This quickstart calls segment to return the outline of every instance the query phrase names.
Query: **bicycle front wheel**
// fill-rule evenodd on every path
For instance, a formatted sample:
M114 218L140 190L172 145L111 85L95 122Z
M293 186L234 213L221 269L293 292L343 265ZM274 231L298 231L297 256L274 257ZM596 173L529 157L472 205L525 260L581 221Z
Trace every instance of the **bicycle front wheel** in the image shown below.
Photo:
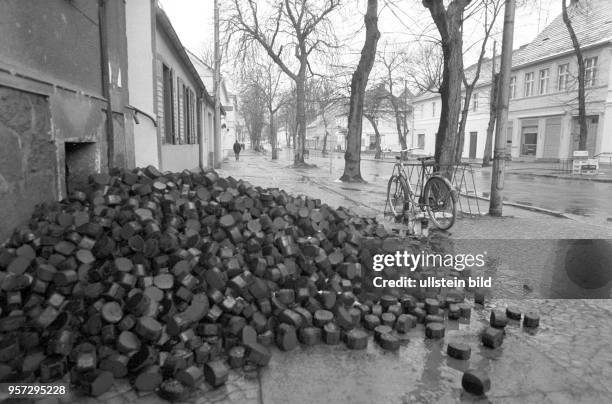
M449 182L444 178L437 176L433 176L426 182L423 193L424 200L426 209L432 221L436 227L442 230L447 230L451 228L455 221L457 212L456 199Z
M386 205L389 207L389 211L385 211L394 217L392 218L397 222L403 221L404 215L408 208L408 189L404 179L400 176L394 174L389 180L388 184L387 199Z

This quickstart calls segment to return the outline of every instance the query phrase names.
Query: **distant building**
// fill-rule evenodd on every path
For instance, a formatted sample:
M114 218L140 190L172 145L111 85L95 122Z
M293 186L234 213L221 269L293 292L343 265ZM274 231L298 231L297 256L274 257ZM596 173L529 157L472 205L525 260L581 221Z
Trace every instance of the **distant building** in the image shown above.
M220 89L220 102L225 114L221 117L221 127L222 151L224 157L233 152L232 150L233 144L237 139L236 127L237 121L237 97L228 91L226 80L222 75ZM199 75L206 87L212 93L214 86L214 72L211 66L210 66L198 56L191 51L187 50L189 56Z
M558 160L571 157L578 148L577 101L577 63L571 41L562 17L558 17L529 44L514 52L511 80L507 140L508 150L512 157L525 160L544 159ZM589 0L572 5L568 11L583 51L587 69L587 106L588 124L587 149L591 157L612 152L612 71L610 67L612 60L612 9L608 0ZM463 158L482 158L489 116L489 96L491 80L491 68L489 60L482 68L483 75L473 94L465 134ZM414 99L414 132L426 151L433 154L441 106L440 94L424 93Z
M336 104L329 107L325 115L327 123L327 127L328 137L326 146L326 150L333 150L342 151L346 150L346 136L348 132L348 105L342 104ZM390 107L385 107L385 111L379 113L376 122L381 139L380 142L382 151L389 150L397 151L401 149L394 113L390 109ZM306 147L321 150L324 142L325 126L323 117L320 113L307 127L306 134ZM361 151L375 151L376 134L374 128L368 119L364 117L362 123L362 130ZM410 131L407 136L407 141L410 142ZM408 123L411 119L409 113Z

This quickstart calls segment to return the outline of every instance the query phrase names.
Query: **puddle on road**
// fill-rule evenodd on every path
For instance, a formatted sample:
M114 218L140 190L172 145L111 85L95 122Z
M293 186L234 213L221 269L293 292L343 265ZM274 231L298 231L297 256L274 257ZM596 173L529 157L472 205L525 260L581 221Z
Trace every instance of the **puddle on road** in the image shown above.
M491 293L492 297L518 299L533 298L576 299L606 299L612 297L612 240L596 239L541 240L535 239L529 240L511 239L509 240L453 240L451 248L455 254L478 254L486 252L486 265L481 269L472 267L472 276L480 276L491 277L492 281Z

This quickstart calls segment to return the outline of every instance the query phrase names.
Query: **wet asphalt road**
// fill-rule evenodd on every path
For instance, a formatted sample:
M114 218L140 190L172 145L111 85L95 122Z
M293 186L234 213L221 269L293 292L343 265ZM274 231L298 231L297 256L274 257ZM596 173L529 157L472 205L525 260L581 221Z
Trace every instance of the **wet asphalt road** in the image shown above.
M603 182L572 180L568 179L536 176L520 173L510 173L505 176L503 196L504 200L542 208L576 216L588 223L612 227L612 184ZM390 158L382 161L362 160L361 169L363 178L367 181L386 185L393 169L393 162ZM491 174L489 169L474 168L473 173L473 181L470 174L466 172L466 182L470 191L474 189L478 195L488 195L490 191ZM315 164L329 173L330 162L332 167L332 173L339 178L342 174L344 166L343 154L334 154L333 158L311 157L307 162ZM284 150L279 157L289 162L292 158L291 151Z

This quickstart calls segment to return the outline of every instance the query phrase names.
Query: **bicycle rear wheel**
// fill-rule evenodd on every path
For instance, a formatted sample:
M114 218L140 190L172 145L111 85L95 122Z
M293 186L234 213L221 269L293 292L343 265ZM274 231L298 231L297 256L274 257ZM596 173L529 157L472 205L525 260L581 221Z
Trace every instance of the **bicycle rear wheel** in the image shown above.
M426 183L423 192L423 197L426 209L432 221L436 227L442 230L447 230L451 228L455 221L457 212L456 199L449 181L439 176L432 176Z
M394 221L399 222L403 221L404 215L408 209L408 188L403 177L394 174L389 180L388 185L386 206L388 206L389 210L385 209L385 213L393 217Z

